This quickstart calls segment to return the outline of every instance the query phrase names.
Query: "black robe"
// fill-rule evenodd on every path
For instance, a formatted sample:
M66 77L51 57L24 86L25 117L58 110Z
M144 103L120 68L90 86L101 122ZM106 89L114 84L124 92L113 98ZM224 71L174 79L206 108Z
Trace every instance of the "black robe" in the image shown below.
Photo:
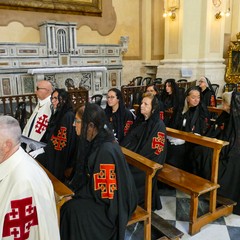
M224 140L229 142L229 145L223 147L220 153L219 162L218 183L220 184L220 188L218 190L218 194L231 199L237 202L237 204L234 208L234 213L240 215L240 155L240 92L233 92L232 96L230 112L230 116L225 115L225 121L221 120L222 123L218 129L217 128L218 134L216 135L219 139ZM199 162L195 169L198 175L210 179L210 174L212 154L212 149L204 147L198 147L193 153L192 160ZM222 131L218 130L222 127Z
M201 92L201 97L202 97L201 101L205 103L206 106L209 106L216 107L217 103L216 101L216 97L214 91L213 91L208 88L205 89L205 90Z
M64 115L59 118L59 116L52 115L45 137L48 139L47 144L44 148L45 153L39 155L35 158L45 167L57 178L62 181L65 179L64 172L68 167L71 167L74 158L74 154L76 146L76 133L75 128L73 125L75 115L70 108ZM62 111L56 114L62 114Z
M150 118L146 121L140 121L136 120L136 124L134 124L132 128L126 136L121 145L151 160L161 164L165 163L166 153L166 129L165 125L163 121L159 119L159 111L156 110ZM144 204L145 188L145 172L142 171L130 165L130 169L133 175L136 185L138 191L139 199L139 204ZM160 200L160 197L157 185L157 172L153 180L152 205L153 210L162 208Z
M180 122L178 129L183 131L190 132L197 134L204 135L206 132L209 126L209 113L205 105L200 103L198 106L189 108L189 109L186 113L182 114ZM166 162L174 166L182 169L186 171L191 172L193 171L193 168L191 158L189 158L189 154L196 145L192 143L186 142L185 143L185 144L178 145L174 145L170 142L168 140L168 150L166 160Z
M60 226L61 240L84 240L88 239L101 240L124 240L125 230L128 221L137 206L137 196L136 187L127 163L118 143L108 138L102 134L98 134L92 142L86 145L86 140L81 143L86 146L82 153L83 160L80 161L76 173L78 175L73 177L75 183L72 185L76 194L73 199L67 202L62 206L61 211ZM75 182L79 178L79 187Z
M179 89L179 88L176 83L171 83L173 84L172 87L174 88L174 92L171 94L170 94L164 90L163 91L161 95L161 100L163 104L165 113L164 116L164 122L167 127L176 128L177 128L179 122L181 117L181 114L184 102L184 89Z
M105 111L107 118L109 121L110 125L113 130L114 134L120 144L121 142L127 133L130 127L133 124L134 120L134 116L131 112L130 110L125 107L122 109L119 107L117 111L113 113L110 107L108 108L106 108Z

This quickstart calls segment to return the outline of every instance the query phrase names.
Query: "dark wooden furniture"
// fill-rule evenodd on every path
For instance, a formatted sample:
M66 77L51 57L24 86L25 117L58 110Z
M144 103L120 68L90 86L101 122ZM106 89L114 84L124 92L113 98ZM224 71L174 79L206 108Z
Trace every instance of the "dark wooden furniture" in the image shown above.
M204 179L192 174L182 170L174 167L168 164L164 164L163 168L158 174L158 180L165 183L190 195L191 199L190 212L189 233L193 235L200 231L201 228L207 224L223 216L226 216L232 213L233 207L235 203L231 201L227 201L217 206L218 201L217 194L217 188L219 187L218 180L218 175L219 155L222 148L229 143L227 142L216 139L202 136L198 136L194 134L185 132L170 128L167 128L167 135L173 137L185 140L186 141L200 145L208 147L213 149L212 165L212 169L211 180ZM198 201L200 196L207 193L211 194L210 195L209 200L209 212L201 216L198 216Z
M91 97L91 102L95 103L100 106L101 106L101 102L102 102L103 95L99 94L96 94Z
M43 166L39 163L38 163L43 169L46 173L51 181L54 189L55 195L56 207L58 218L59 224L60 222L60 209L62 205L66 202L67 198L74 195L74 192L70 189L58 179L49 171Z
M134 78L129 82L128 86L138 86L142 85L142 81L143 77L142 76L138 76Z
M208 107L209 112L216 113L218 116L222 113L223 109L217 107L213 107L209 106Z
M24 102L28 116L30 116L32 113L36 105L38 100L36 94L27 94L25 95L18 95L4 96L0 97L0 115L10 115L14 117L16 113L17 107L20 103ZM87 102L89 97L88 92L89 91L84 88L77 88L73 89L69 89L68 91L74 107L78 107L81 104Z
M215 95L216 96L217 96L219 88L219 84L211 84L212 87L214 91Z
M145 77L142 81L141 85L142 83L142 85L146 85L146 86L150 84L151 82L152 84L152 78L150 77Z
M134 108L133 107L134 104L138 104L140 103L135 101L136 97L135 97L137 94L141 96L141 94L145 92L146 87L145 85L141 86L127 86L125 85L121 87L121 90L126 107L130 108ZM195 81L189 82L186 83L186 82L177 83L177 84L180 88L184 88L185 90L192 86L195 86L196 84L196 79ZM164 84L156 84L156 86L160 92L164 88Z
M176 81L179 83L183 83L181 82L187 83L189 81L186 79L180 79Z
M223 87L223 92L239 91L238 90L238 84L232 83L226 83Z

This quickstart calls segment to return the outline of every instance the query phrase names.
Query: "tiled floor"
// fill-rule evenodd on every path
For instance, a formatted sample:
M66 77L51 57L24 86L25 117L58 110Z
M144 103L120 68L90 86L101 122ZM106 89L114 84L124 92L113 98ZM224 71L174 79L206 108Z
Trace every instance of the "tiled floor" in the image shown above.
M161 189L161 199L163 206L162 210L154 211L159 215L177 228L184 233L181 239L184 240L240 240L240 216L233 214L227 217L222 217L216 221L203 227L200 232L191 237L188 233L188 229L189 221L188 223L189 215L189 196L174 189ZM126 235L125 240L139 240L143 239L143 230L142 226L138 226L134 228L134 226L126 231ZM204 213L208 207L208 203L204 200L200 200L199 207L199 212ZM157 238L153 231L152 240ZM134 232L133 234L133 230L137 230Z

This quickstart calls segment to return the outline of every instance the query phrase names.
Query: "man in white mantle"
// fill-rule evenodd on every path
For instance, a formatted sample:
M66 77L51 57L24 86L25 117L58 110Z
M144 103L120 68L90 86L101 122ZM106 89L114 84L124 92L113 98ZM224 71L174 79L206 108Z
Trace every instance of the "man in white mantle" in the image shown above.
M0 197L0 205L0 239L14 239L49 240L60 240L54 193L52 183L44 171L33 158L29 155L20 147L21 133L21 129L17 120L10 116L1 116L0 119Z
M45 132L48 125L49 120L51 116L51 107L50 109L51 101L51 94L53 90L53 86L52 86L51 82L50 82L46 80L42 80L37 82L37 86L35 92L38 98L38 103L32 114L25 127L23 130L23 136L30 138L37 141L43 141L42 137L43 137Z

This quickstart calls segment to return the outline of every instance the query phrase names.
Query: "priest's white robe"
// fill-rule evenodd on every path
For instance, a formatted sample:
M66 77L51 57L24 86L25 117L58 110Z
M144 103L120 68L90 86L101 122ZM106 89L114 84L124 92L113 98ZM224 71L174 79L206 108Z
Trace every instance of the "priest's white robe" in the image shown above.
M20 146L19 149L9 158L0 164L0 239L5 240L23 240L27 239L32 240L60 240L57 214L53 187L50 180L44 171L33 158L26 153Z
M39 101L31 116L27 122L26 126L24 127L22 135L23 135L37 141L41 141L41 139L43 136L47 128L49 120L51 116L51 109L50 107L51 103L50 96L43 100L39 100ZM32 129L31 127L32 125Z

